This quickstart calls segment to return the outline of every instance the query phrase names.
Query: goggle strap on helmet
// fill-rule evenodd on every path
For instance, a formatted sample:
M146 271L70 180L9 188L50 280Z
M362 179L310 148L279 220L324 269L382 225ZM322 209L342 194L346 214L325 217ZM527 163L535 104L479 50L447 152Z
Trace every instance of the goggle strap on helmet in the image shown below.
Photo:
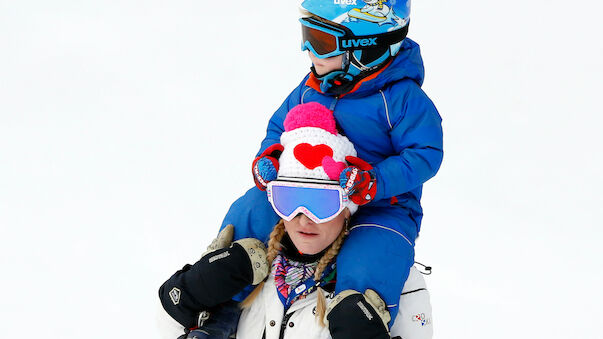
M404 40L408 33L409 24L403 27L403 28L388 32L374 35L356 36L349 37L349 35L339 39L339 50L353 50L377 48L388 46L398 43Z

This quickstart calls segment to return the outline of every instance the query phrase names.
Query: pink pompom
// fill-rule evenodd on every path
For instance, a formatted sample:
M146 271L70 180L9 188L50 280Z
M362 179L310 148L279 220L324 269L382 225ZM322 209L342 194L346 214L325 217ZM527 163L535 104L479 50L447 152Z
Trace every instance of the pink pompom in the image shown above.
M285 131L287 132L302 127L315 127L323 129L334 135L337 135L336 123L332 112L328 108L321 104L316 102L311 102L309 103L301 104L296 106L288 112L284 122Z

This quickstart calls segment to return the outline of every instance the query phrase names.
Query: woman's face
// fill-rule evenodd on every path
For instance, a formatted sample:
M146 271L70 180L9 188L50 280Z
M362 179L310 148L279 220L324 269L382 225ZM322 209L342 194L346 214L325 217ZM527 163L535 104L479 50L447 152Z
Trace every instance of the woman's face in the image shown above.
M284 221L284 226L292 241L299 251L305 254L316 254L324 250L333 243L344 227L345 219L349 217L349 210L346 208L335 218L327 222L318 224L314 222L305 215L301 213L290 221Z

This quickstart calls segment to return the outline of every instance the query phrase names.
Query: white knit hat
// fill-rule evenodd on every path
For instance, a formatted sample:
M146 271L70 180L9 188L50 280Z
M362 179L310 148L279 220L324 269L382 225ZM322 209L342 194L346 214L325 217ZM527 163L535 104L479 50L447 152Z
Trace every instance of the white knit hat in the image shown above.
M313 102L297 105L287 113L284 123L285 132L281 134L281 143L284 149L279 158L279 164L278 177L312 179L330 181L339 181L340 172L347 166L345 156L357 156L356 150L348 138L338 133L335 120L332 111L320 104ZM351 213L355 212L358 206L350 200L347 206Z

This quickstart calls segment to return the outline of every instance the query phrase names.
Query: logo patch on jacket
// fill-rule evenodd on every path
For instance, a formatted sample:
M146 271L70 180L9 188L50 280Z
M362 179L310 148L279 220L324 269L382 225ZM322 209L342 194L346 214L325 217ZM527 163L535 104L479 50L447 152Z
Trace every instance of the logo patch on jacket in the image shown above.
M423 326L430 324L431 324L431 318L429 318L424 314L426 313L421 313L412 316L412 321L414 322L418 322Z
M179 303L181 294L181 290L179 288L175 287L171 289L169 293L169 296L173 304L176 305Z

